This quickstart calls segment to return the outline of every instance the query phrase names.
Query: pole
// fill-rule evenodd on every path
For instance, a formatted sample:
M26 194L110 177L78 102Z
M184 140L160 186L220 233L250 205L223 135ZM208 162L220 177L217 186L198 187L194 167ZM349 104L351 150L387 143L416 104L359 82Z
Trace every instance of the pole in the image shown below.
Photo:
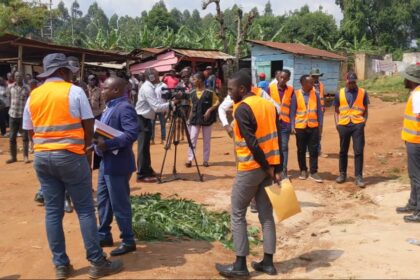
M84 81L84 77L85 63L85 53L82 53L81 63L80 74L81 81Z
M23 46L19 45L18 48L18 73L19 71L22 75L23 65Z

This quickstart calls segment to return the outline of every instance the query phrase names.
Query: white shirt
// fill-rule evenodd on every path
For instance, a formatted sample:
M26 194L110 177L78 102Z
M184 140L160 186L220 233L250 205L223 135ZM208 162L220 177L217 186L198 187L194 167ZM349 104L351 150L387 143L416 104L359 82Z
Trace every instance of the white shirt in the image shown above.
M156 86L149 81L145 81L139 90L138 96L138 100L135 108L138 115L140 115L147 119L154 120L157 113L165 112L169 110L170 102L162 102L160 98L158 98L156 91Z
M219 106L218 111L219 118L223 126L229 125L229 124L226 113L232 108L234 103L230 96L228 94L223 101ZM280 114L280 105L275 102L268 93L263 90L262 89L262 93L261 97L271 102L275 107L278 114Z
M414 114L420 114L420 86L413 91L412 96L412 109Z
M159 98L161 102L166 102L166 100L164 99L162 99L162 88L167 88L167 85L165 83L161 82L155 87L155 90L157 98Z
M69 98L70 113L73 118L77 118L83 120L90 119L94 118L89 101L83 89L80 87L73 85L70 87ZM33 130L33 124L31 114L29 108L30 96L27 101L24 109L23 118L23 123L22 127L26 130ZM48 78L45 83L56 81L64 81L60 78L55 77L53 78Z

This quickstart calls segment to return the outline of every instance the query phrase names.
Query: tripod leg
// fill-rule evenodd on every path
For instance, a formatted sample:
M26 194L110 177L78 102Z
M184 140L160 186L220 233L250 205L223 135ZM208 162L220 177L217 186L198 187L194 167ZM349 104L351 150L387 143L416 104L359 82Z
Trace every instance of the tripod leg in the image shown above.
M165 145L165 151L163 160L158 178L159 182L162 183L162 176L165 163L167 155L167 153L170 148L172 139L174 138L175 122L175 118L173 115L172 117L169 132L167 136L167 141Z
M184 129L185 133L188 143L189 147L191 150L192 151L195 164L200 181L202 182L204 181L198 165L195 152L188 129L185 115L183 113L181 116L182 124L184 125Z

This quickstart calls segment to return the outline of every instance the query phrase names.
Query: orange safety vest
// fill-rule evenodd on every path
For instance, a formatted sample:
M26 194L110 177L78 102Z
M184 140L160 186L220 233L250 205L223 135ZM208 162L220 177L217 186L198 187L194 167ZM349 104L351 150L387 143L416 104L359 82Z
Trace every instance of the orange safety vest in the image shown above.
M403 125L402 136L402 140L406 141L407 142L416 144L420 144L420 117L418 117L418 115L413 113L413 109L412 98L413 94L420 94L420 86L416 86L418 87L414 90L410 96L406 106Z
M320 103L322 107L322 110L325 111L325 94L324 90L325 88L323 83L321 82L319 82L319 89ZM315 90L315 87L314 88Z
M351 108L347 101L345 94L345 88L342 88L339 93L339 99L340 103L339 108L339 116L338 125L346 125L350 123L350 122L354 124L364 123L365 119L364 114L366 109L363 102L365 97L365 90L361 88L358 89L357 97Z
M280 113L279 119L286 123L290 123L290 113L291 99L293 92L293 87L289 86L286 87L286 91L284 93L283 98L284 99L280 100L280 95L278 89L278 83L274 83L270 85L270 93L271 97L276 103L280 105L281 108Z
M64 81L55 81L53 82L47 82L32 91L29 104L29 110L32 118L34 134L33 138L34 144L34 150L38 152L60 150L66 150L81 155L85 154L84 131L81 123L81 119L72 117L69 104L69 95L72 84Z
M302 129L307 127L314 128L319 126L318 120L317 109L317 98L316 93L314 89L311 90L309 94L308 106L306 106L303 93L301 89L300 89L295 92L296 97L297 107L295 119L295 128Z
M250 106L257 123L257 128L255 135L258 141L260 147L264 153L269 164L274 165L280 164L280 152L278 142L278 136L276 124L276 117L272 117L276 115L276 110L273 104L263 98L256 96L249 96L237 104L239 104L243 102ZM253 156L244 139L241 135L236 120L234 120L234 128L233 126L236 155L237 157L237 169L240 171L248 171L260 168L260 165L254 160Z
M253 86L252 85L251 92L255 95L261 97L262 97L262 92L264 91L260 88Z

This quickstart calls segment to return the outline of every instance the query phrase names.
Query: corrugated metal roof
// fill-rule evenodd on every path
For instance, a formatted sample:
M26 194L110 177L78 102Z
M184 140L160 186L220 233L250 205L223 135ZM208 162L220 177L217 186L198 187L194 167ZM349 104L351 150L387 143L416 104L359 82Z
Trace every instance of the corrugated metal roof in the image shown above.
M119 61L124 62L128 58L127 53L116 51L109 51L88 49L76 47L65 46L37 40L21 37L6 33L2 36L0 36L0 52L3 57L17 57L17 46L20 45L24 46L23 54L24 60L41 60L47 54L53 52L62 52L68 55L76 55L83 53L86 55L85 60L91 62L100 62Z
M229 59L234 59L234 57L230 55L220 51L216 50L202 50L182 49L175 49L174 47L173 51L180 54L185 56L197 58L218 59L226 60Z
M193 58L217 59L225 60L230 59L234 59L234 57L218 50L195 49L175 48L139 48L141 49L136 49L131 52L130 55L139 56L143 59L149 58L151 56L157 55L171 50L181 55Z
M319 57L337 60L346 60L346 57L327 51L315 48L309 46L304 44L290 43L286 43L274 42L255 40L246 40L249 42L255 44L261 45L272 48L299 55L303 55Z

